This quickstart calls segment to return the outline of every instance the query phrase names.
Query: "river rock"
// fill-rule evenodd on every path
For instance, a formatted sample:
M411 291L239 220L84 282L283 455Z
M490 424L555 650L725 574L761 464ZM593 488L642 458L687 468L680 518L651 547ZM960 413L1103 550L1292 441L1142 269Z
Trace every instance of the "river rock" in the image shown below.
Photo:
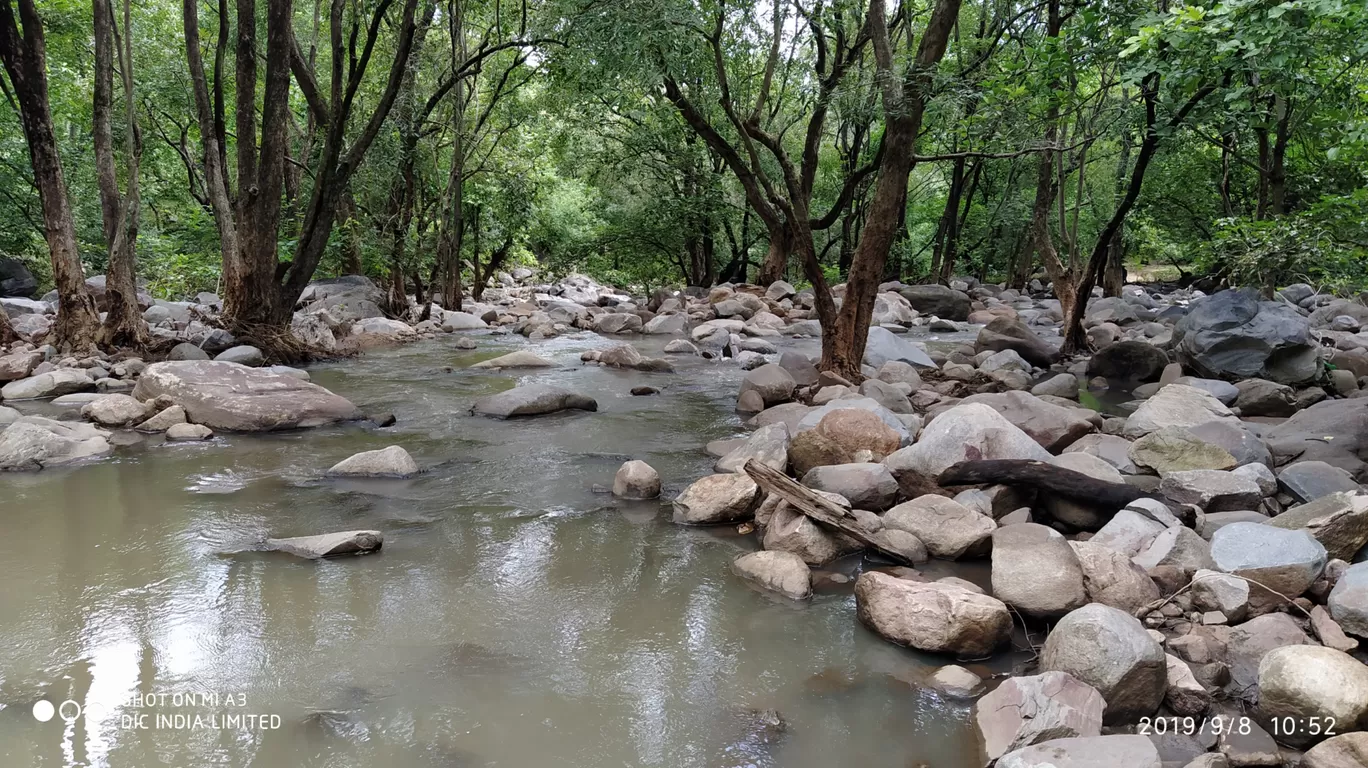
M488 324L482 319L464 311L448 311L443 312L441 316L441 324L444 330L449 327L453 332L487 328Z
M745 442L719 459L715 466L716 472L743 472L745 463L751 459L782 472L787 470L789 462L789 432L786 424L779 422L761 428L750 435Z
M1280 487L1299 501L1308 502L1330 494L1347 491L1354 492L1359 491L1359 485L1345 469L1320 461L1300 461L1284 468L1277 474L1277 482Z
M898 385L906 385L912 393L922 388L922 381L915 367L899 360L891 360L886 362L878 368L875 378L886 383Z
M923 542L931 556L947 559L979 556L988 552L996 526L993 519L943 496L928 494L895 506L883 515L886 527L907 531Z
M992 533L991 578L993 595L1026 615L1039 618L1050 618L1063 615L1087 603L1082 567L1070 544L1060 533L1042 525L1026 523L997 528Z
M1362 459L1368 458L1368 398L1333 399L1318 403L1300 411L1285 421L1264 430L1263 437L1279 464L1293 460L1304 461L1322 461L1346 470L1357 480L1368 480L1368 467Z
M1282 417L1291 415L1297 410L1296 401L1296 394L1292 387L1263 379L1254 378L1237 382L1235 386L1239 393L1234 405L1239 408L1243 417L1262 416Z
M762 398L765 408L791 400L796 384L792 376L782 367L777 364L769 363L747 372L743 379L739 394L743 395L748 391L754 391Z
M1040 502L1054 519L1073 527L1086 530L1096 530L1102 527L1116 509L1093 505L1048 493L1041 493ZM1096 479L1118 484L1125 481L1115 468L1098 457L1085 453L1065 453L1050 459L1049 464L1075 471Z
M1029 393L1018 391L1011 391L1002 393L979 394L963 399L962 404L981 403L987 405L1029 436L1049 452L1057 453L1084 435L1094 431L1094 425L1081 415L1079 409L1063 407L1049 403Z
M1148 549L1157 536L1166 529L1165 525L1135 511L1127 509L1119 510L1089 541L1102 545L1127 556L1132 557Z
M1152 578L1127 555L1092 541L1070 543L1082 569L1083 581L1088 601L1110 606L1134 615L1136 611L1161 597L1160 591Z
M1303 530L1291 531L1260 523L1240 522L1224 526L1213 535L1211 542L1211 554L1216 570L1237 575L1256 583L1250 586L1251 612L1260 613L1284 603L1283 598L1268 591L1272 590L1292 600L1305 592L1320 575L1327 562L1327 550L1309 533Z
M1325 726L1333 719L1335 733L1361 728L1368 713L1368 666L1345 653L1331 648L1303 645L1277 648L1266 654L1259 665L1258 677L1259 693L1258 712L1265 720L1288 719L1299 727L1280 730L1279 736L1286 743L1303 748L1327 738ZM1323 726L1314 734L1309 726L1314 722Z
M1108 735L1100 736L1056 739L1044 742L1006 754L996 763L996 768L1104 768L1163 768L1164 764L1155 745L1148 737L1139 735Z
M766 550L782 551L796 555L808 565L818 566L861 549L861 544L846 536L823 528L784 501L777 506L765 529L763 544ZM849 502L837 494L823 493L824 497L849 509Z
M1109 464L1123 474L1137 474L1139 470L1129 456L1131 441L1116 435L1093 433L1081 437L1064 450L1064 454L1083 452L1098 457Z
M858 393L875 400L894 413L903 414L912 414L914 410L907 396L898 388L885 382L875 379L868 379L861 383L858 389Z
M163 409L135 427L139 432L163 432L173 425L187 422L185 411L181 406L174 405Z
M1350 566L1338 579L1327 600L1327 606L1333 618L1347 633L1363 638L1368 638L1368 562L1361 562Z
M1228 382L1216 379L1211 379L1189 376L1181 376L1172 382L1164 381L1161 377L1161 384L1176 383L1194 387L1206 391L1227 406L1234 405L1240 394L1239 388Z
M1237 461L1227 450L1197 438L1190 430L1180 427L1166 427L1152 432L1137 439L1130 448L1130 457L1136 465L1147 467L1162 475L1175 471L1204 470L1228 470L1236 467Z
M187 342L182 342L175 345L168 354L168 360L174 361L210 360L210 355L198 346Z
M1225 471L1211 470L1172 471L1162 477L1159 491L1168 498L1181 504L1194 504L1209 512L1215 512L1256 509L1263 498L1262 492L1254 481L1246 477Z
M1245 620L1249 610L1250 586L1248 582L1233 575L1209 569L1199 569L1193 574L1190 592L1192 603L1195 609L1204 613L1214 611L1222 613L1232 625Z
M796 600L805 600L812 596L812 576L808 565L795 554L779 551L758 551L742 555L733 561L732 568L736 574L766 589Z
M612 490L613 495L625 499L653 499L659 496L661 489L661 479L659 473L645 461L631 460L623 464L615 474Z
M0 382L8 382L28 377L34 368L44 361L44 354L36 350L29 350L25 351L17 351L0 358Z
M924 350L903 338L882 327L874 326L869 328L863 363L877 369L890 361L898 361L922 368L937 368L936 364Z
M213 358L218 361L232 362L252 367L258 367L264 364L265 358L261 350L253 346L247 345L238 345L225 350Z
M972 309L972 303L968 295L963 292L938 284L903 286L896 291L919 313L934 315L940 318L955 321L966 321Z
M852 455L862 451L869 451L877 462L898 450L901 438L898 432L886 424L877 414L862 409L840 409L827 412L818 423L815 431L833 442Z
M1138 438L1166 427L1178 427L1191 428L1210 421L1235 421L1235 417L1225 405L1205 391L1192 387L1179 384L1170 384L1163 387L1153 396L1145 400L1138 409L1127 418L1123 433L1125 437Z
M671 335L684 333L687 328L687 315L676 313L659 314L645 323L641 330L642 333L650 335Z
M951 698L956 699L972 699L977 691L982 685L982 678L978 675L959 665L946 665L938 669L927 679L927 683L933 688Z
M1148 548L1135 556L1134 563L1146 569L1153 569L1162 566L1171 566L1179 569L1185 574L1191 574L1201 569L1212 569L1214 565L1210 552L1210 545L1193 530L1184 526L1169 527L1157 535Z
M902 483L904 474L914 474L932 480L952 465L970 459L1028 459L1047 461L1052 457L1040 444L988 405L981 403L970 403L955 406L941 413L924 428L917 442L888 456L883 462Z
M96 389L95 383L83 369L59 368L38 375L9 382L0 389L0 396L5 400L13 400L51 398L71 393L89 391Z
M1293 645L1307 645L1313 643L1295 620L1285 613L1270 613L1256 617L1234 627L1205 627L1201 630L1217 640L1214 646L1229 669L1229 680L1224 689L1230 696L1251 704L1258 702L1258 669L1265 655L1273 649Z
M1289 509L1268 521L1272 526L1293 530L1304 529L1313 535L1326 549L1329 558L1353 561L1356 555L1368 542L1368 496L1359 493L1345 491L1320 497L1313 501Z
M597 316L594 320L594 330L600 333L609 334L640 333L643 327L643 321L640 316L632 313L605 313Z
M318 559L335 556L368 554L379 550L383 544L383 536L381 532L372 530L359 530L309 536L267 539L265 546L266 551L279 551L309 559Z
M853 463L853 454L842 446L814 429L801 432L790 441L788 453L788 460L795 476L802 477L814 467Z
M897 414L893 413L871 398L860 396L846 396L838 400L833 401L819 407L806 407L796 425L790 427L791 435L810 429L815 429L826 416L834 412L848 410L863 410L874 414L886 425L899 435L899 445L911 442L913 431L907 422ZM908 417L908 421L916 423L916 419Z
M79 422L63 422L36 416L22 416L7 426L0 434L0 470L35 470L67 464L109 453L112 449L108 439L109 433L91 425Z
M697 525L735 522L750 518L762 494L758 486L746 474L724 473L705 476L694 482L672 502L673 518L676 523Z
M290 376L228 362L206 361L180 361L151 364L144 370L133 393L134 397L144 401L164 396L185 409L190 420L212 428L241 431L264 431L316 426L360 418L360 412L352 403L320 386Z
M1058 356L1058 351L1030 330L1025 324L1014 318L1000 316L989 322L979 333L975 342L975 352L1012 350L1031 365L1044 368L1052 364Z
M895 500L898 492L898 484L886 467L878 463L867 462L820 466L809 470L802 478L803 485L813 489L837 494L846 498L854 508L881 511L889 508Z
M1086 374L1089 378L1100 377L1108 379L1149 382L1158 380L1164 369L1170 362L1164 351L1150 343L1139 341L1118 341L1102 348L1093 354L1088 363Z
M419 467L407 451L400 446L394 445L381 449L361 452L353 455L339 462L326 471L329 476L368 477L380 476L409 477L419 473Z
M1059 621L1046 640L1040 662L1041 669L1064 671L1098 690L1107 704L1104 720L1109 724L1122 724L1153 714L1163 700L1167 682L1167 666L1163 649L1135 617L1115 608L1094 603L1072 611Z
M519 350L487 360L468 366L472 369L530 368L544 368L555 367L555 363L544 359L527 350Z
M980 734L987 760L992 761L1011 751L1054 739L1100 735L1105 702L1095 689L1064 672L1053 671L1033 676L1009 678L993 691L979 699L973 709L974 720Z
M1175 656L1166 654L1167 685L1164 702L1168 709L1178 716L1197 716L1203 714L1211 704L1214 697L1197 680L1188 664Z
M1308 750L1303 756L1299 768L1361 768L1368 765L1368 732L1341 733L1341 734L1322 742Z
M147 418L150 406L128 395L122 394L108 394L86 404L81 409L81 414L95 423L108 427L121 427L140 422Z
M1265 464L1246 464L1232 469L1232 473L1252 480L1259 488L1261 493L1266 497L1273 496L1278 490L1277 480L1272 471Z
M1285 384L1298 384L1313 380L1319 372L1318 346L1312 337L1308 320L1293 308L1276 302L1261 301L1252 289L1222 291L1193 302L1188 312L1174 328L1172 343L1180 361L1188 368L1203 376L1231 380L1262 378Z
M1232 420L1230 421L1212 421L1186 428L1197 438L1222 448L1231 454L1236 460L1238 466L1253 464L1271 465L1272 459L1268 446L1257 436L1243 426L1243 422Z
M168 441L203 441L214 437L211 429L203 425L187 423L172 424L165 432L165 436Z
M472 408L472 413L503 419L520 416L540 415L571 409L597 411L597 402L592 398L574 393L558 387L540 384L530 384L516 387L494 395L487 396L476 401Z
M1000 600L957 586L938 582L922 583L899 578L877 571L865 571L856 581L855 592L858 618L875 633L892 642L930 652L955 654L970 658L986 656L1009 639L1013 625L1008 608Z

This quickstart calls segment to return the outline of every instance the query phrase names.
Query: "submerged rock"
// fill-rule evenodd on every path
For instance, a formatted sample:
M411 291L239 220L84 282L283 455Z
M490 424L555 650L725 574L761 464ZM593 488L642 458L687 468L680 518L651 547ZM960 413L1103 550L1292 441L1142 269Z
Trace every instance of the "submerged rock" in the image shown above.
M370 477L375 476L409 477L418 473L419 467L407 451L400 446L395 445L380 449L358 453L339 462L330 468L326 474L332 476Z
M0 433L0 470L34 470L71 463L109 453L112 449L108 439L109 433L82 422L62 422L36 416L24 416L13 422Z
M544 359L527 350L519 350L471 365L471 369L524 368L536 368L555 367L555 363Z
M212 430L205 426L198 424L181 423L172 425L166 430L165 434L167 441L201 441L210 439L213 435Z
M474 414L504 419L513 417L539 415L574 409L597 412L598 405L594 399L555 386L539 384L531 384L516 387L497 394L484 397L476 401L472 408Z
M358 530L309 536L267 539L263 548L267 551L278 551L309 559L318 559L343 555L368 554L379 550L383 544L383 535L380 531L370 530Z
M240 431L265 431L309 427L360 418L360 412L350 401L320 386L290 376L228 362L208 361L181 361L151 364L144 370L132 395L143 402L163 395L184 408L190 421L216 429Z

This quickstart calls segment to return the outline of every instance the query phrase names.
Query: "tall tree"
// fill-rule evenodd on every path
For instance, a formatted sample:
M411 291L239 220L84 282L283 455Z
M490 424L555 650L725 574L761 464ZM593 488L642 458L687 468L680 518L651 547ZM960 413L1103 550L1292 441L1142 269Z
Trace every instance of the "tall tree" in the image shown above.
M0 0L0 55L17 101L43 214L44 232L49 250L54 278L59 296L59 309L53 332L54 346L67 350L83 350L93 346L98 319L94 302L85 284L76 238L74 221L68 197L50 109L43 24L33 0Z

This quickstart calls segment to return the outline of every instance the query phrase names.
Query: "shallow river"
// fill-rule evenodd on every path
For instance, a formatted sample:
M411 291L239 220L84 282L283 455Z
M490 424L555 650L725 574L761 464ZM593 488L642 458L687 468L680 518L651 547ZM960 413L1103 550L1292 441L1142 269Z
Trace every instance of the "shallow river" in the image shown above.
M927 671L944 662L884 643L858 624L849 588L798 605L754 591L729 572L730 560L756 545L729 529L692 529L671 524L668 503L619 501L601 491L624 459L642 458L661 471L667 499L711 468L705 442L741 433L732 407L741 373L735 366L676 357L677 375L622 372L578 364L580 351L613 342L587 333L535 345L563 368L520 376L465 371L465 366L525 344L519 337L479 337L480 350L458 351L452 336L311 368L312 378L371 411L393 411L399 423L385 430L348 426L261 436L227 435L205 444L166 444L154 437L118 449L113 460L72 469L0 477L0 764L6 768L253 766L257 768L496 766L726 766L956 768L977 766L967 708L919 685ZM505 422L467 415L475 397L510 387L520 378L564 385L597 398L601 410ZM384 530L385 548L378 555L319 562L247 551L259 539L361 528ZM400 443L429 471L413 480L326 481L322 470L354 452ZM46 724L34 719L33 704L72 700ZM630 387L650 383L665 390L657 397L631 397ZM665 339L637 339L641 351L657 356ZM23 409L51 415L51 405Z

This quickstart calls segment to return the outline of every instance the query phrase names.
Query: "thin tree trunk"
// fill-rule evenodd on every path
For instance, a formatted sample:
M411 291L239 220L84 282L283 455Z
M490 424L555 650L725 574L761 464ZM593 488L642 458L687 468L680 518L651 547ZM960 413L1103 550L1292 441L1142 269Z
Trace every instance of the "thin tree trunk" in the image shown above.
M1280 96L1275 98L1275 111L1277 116L1268 177L1269 195L1269 211L1272 216L1283 216L1286 212L1286 183L1287 179L1285 159L1290 137L1290 127L1293 109L1287 99Z
M221 70L227 32L226 15L227 1L220 0L220 44L216 53L215 98L211 99L200 49L197 0L183 0L183 19L187 60L202 142L205 189L219 234L222 257L222 276L225 285L239 282L240 266L238 229L235 208L229 193L226 169L226 148L221 142L218 121L222 111L221 89L222 83L217 74Z
M1113 297L1119 296L1124 285L1126 274L1124 264L1125 251L1124 246L1124 225L1118 226L1110 244L1107 262L1103 277L1104 295ZM1125 193L1127 176L1129 172L1131 145L1131 136L1128 130L1123 132L1115 180L1115 199L1120 200Z
M43 214L45 237L49 247L54 279L59 295L59 309L53 335L54 345L63 350L85 350L93 347L98 318L93 300L85 285L75 233L74 222L67 194L50 111L42 23L33 0L18 0L18 19L11 0L0 0L0 57L10 78L18 105Z

